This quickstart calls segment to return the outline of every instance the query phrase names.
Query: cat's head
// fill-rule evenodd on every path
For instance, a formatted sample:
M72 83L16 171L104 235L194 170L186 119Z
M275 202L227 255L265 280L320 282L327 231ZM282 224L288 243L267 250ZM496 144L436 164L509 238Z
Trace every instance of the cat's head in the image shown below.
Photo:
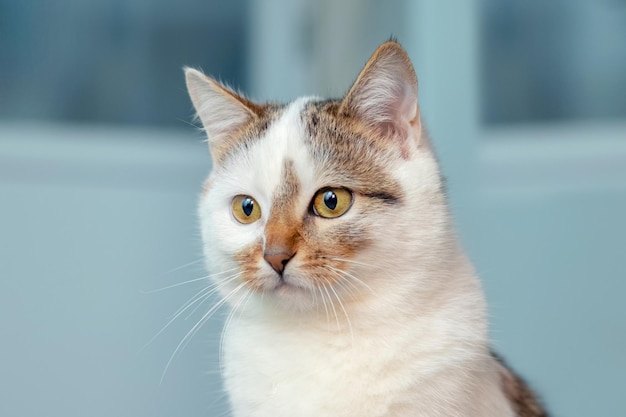
M286 105L254 103L195 70L186 69L188 91L206 132L213 161L213 169L202 193L199 210L207 263L224 296L237 301L244 292L281 308L300 310L319 309L338 298L345 304L362 301L390 286L401 292L419 283L421 270L438 262L448 245L449 225L439 170L421 123L417 94L417 78L407 54L397 42L386 42L377 49L345 96L337 100L302 98Z

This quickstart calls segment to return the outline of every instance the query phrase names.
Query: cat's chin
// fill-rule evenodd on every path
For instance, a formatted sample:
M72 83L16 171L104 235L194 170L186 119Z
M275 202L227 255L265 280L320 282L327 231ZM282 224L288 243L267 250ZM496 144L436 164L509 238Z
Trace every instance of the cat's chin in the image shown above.
M316 308L316 303L318 296L313 292L317 289L308 285L304 285L290 275L286 275L282 278L276 277L273 283L264 287L261 291L263 299L274 307L294 311L308 311Z

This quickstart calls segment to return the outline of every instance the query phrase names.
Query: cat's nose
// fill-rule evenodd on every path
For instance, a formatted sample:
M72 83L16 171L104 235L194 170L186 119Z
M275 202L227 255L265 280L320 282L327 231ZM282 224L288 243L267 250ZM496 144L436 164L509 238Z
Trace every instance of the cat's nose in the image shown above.
M286 250L282 249L270 249L264 253L264 258L272 267L275 271L282 275L285 267L291 258L293 258L294 254Z

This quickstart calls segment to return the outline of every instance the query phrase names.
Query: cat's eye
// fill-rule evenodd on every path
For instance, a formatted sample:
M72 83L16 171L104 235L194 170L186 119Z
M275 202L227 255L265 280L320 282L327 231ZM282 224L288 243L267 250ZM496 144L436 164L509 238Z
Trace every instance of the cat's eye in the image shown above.
M246 195L237 195L232 202L232 212L236 220L243 224L249 224L254 222L258 220L261 216L261 210L259 205L254 198Z
M353 201L353 195L349 190L342 188L324 188L317 191L313 199L312 205L312 209L315 214L321 217L328 218L335 218L341 216L349 210Z

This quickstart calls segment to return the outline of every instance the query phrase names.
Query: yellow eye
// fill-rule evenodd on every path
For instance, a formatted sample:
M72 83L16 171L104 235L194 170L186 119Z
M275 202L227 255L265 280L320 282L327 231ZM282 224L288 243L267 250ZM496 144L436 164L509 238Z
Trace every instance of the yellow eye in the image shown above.
M232 202L232 212L236 220L243 224L249 224L254 222L258 220L261 216L261 210L259 204L252 197L245 195L237 195Z
M335 218L341 216L349 210L353 201L353 195L349 190L342 188L324 188L317 191L313 199L312 208L314 213L320 217L329 218Z

